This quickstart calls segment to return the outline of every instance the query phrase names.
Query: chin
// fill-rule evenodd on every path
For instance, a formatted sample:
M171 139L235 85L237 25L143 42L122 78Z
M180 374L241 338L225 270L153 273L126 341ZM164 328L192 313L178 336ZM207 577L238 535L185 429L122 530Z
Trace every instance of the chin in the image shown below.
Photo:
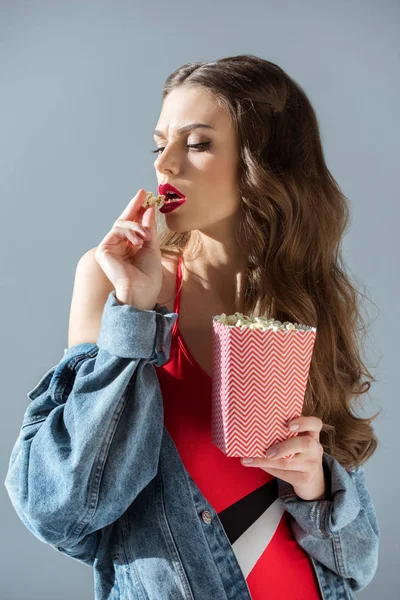
M174 218L174 212L170 212L172 213L167 213L163 216L165 217L164 222L164 226L169 230L176 233L184 233L192 230L194 228L189 228L184 224L185 219Z
M184 227L181 227L177 224L173 224L166 223L166 226L168 230L176 233L185 233L192 230L189 229Z

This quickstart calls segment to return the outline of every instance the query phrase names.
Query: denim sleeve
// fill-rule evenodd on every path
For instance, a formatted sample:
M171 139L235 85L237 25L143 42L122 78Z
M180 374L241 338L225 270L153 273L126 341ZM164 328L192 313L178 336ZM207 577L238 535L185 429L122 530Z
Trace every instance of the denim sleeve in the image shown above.
M99 530L116 521L157 473L163 429L163 405L154 365L160 366L169 359L172 326L179 316L160 305L149 311L118 303L113 290L105 303L97 344L87 343L78 344L66 350L59 364L48 370L28 396L31 401L26 410L18 437L11 452L5 485L15 511L28 529L40 540L56 548L69 549L70 555L76 554L89 564L93 560L99 539Z
M307 553L341 577L347 579L353 591L363 590L371 581L377 570L380 533L376 512L365 482L365 475L363 465L348 471L333 457L324 451L323 461L328 491L328 500L304 501L295 494L293 487L288 483L278 479L279 498L284 508L291 516L292 530L297 541Z

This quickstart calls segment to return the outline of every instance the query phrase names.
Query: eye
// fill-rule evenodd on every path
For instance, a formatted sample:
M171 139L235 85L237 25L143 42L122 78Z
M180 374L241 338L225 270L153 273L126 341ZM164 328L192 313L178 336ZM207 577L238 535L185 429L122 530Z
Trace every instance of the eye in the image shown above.
M195 152L196 151L199 152L204 151L210 146L210 142L202 142L204 143L200 143L191 145L187 145L188 148L193 148ZM152 153L160 153L160 151L164 150L164 147L160 147L152 151Z

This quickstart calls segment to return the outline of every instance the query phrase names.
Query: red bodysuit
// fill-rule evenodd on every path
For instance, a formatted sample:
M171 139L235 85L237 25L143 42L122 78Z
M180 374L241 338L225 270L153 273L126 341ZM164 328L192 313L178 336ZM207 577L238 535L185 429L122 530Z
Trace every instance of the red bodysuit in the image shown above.
M155 367L160 385L164 406L164 423L178 450L185 467L205 497L214 508L221 520L247 582L253 600L279 599L284 600L321 600L317 578L308 555L295 540L290 524L289 515L282 507L278 498L277 479L260 468L242 466L239 457L228 457L211 442L211 402L212 380L191 355L179 331L178 319L173 327L169 362L159 367ZM179 314L181 280L182 282L181 262L179 258L177 270L174 312Z

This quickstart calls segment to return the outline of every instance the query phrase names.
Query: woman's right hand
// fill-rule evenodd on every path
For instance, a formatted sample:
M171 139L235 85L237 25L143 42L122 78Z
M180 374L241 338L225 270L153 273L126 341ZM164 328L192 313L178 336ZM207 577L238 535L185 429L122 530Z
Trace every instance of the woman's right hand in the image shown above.
M114 286L117 300L124 304L129 304L141 310L152 310L157 301L162 286L162 256L158 241L155 215L156 205L144 209L141 205L147 197L145 189L140 189L130 202L121 215L96 249L95 258L108 278Z

